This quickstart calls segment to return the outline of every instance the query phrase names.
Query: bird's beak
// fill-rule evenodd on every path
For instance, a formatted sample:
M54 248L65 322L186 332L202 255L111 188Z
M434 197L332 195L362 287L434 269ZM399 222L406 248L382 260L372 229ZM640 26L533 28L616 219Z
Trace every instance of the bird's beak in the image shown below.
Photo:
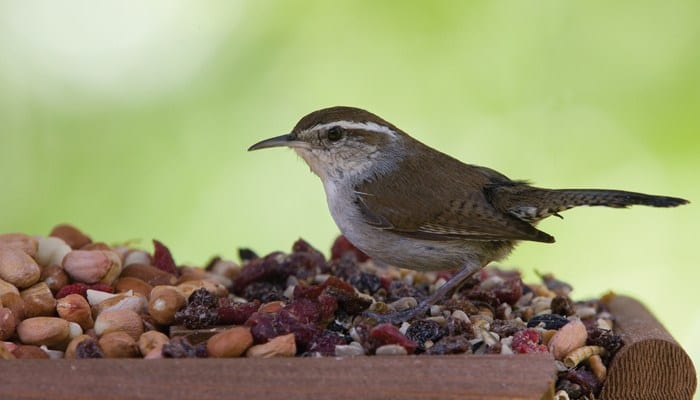
M252 151L262 149L276 147L293 147L298 146L303 142L296 140L292 133L283 135L263 140L251 146L247 151Z

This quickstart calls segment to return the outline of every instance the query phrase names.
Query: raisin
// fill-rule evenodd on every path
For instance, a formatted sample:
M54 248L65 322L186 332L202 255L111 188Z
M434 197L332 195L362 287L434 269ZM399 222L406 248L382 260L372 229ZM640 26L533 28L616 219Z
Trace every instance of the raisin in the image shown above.
M174 337L167 343L163 345L162 352L163 357L168 358L202 358L207 356L205 343L203 349L201 345L194 346L186 339L182 337Z
M219 304L219 298L207 290L203 288L199 288L191 293L187 301L187 306L202 306L208 308L216 308Z
M573 302L570 298L566 296L562 296L558 295L552 299L551 304L551 309L553 314L558 314L564 316L569 316L575 314L575 307Z
M188 306L175 313L175 321L189 329L199 329L208 328L216 325L218 321L219 316L216 308L210 308L199 305L188 305Z
M406 337L416 342L419 350L425 350L425 342L429 340L435 342L436 342L446 334L445 330L440 324L435 321L425 319L427 320L419 320L410 325L406 332Z
M444 337L427 350L427 354L435 355L458 354L466 353L471 351L471 345L468 338L462 336L448 336Z
M244 262L245 261L252 261L250 260L258 259L259 257L256 252L248 248L239 248L238 251L239 259Z
M80 359L95 358L104 358L105 356L103 352L99 346L96 340L91 338L81 341L76 347L76 357Z
M565 325L570 321L568 319L560 315L554 314L540 314L533 317L529 319L527 323L527 327L530 328L536 327L542 323L544 328L548 330L553 329L557 330Z

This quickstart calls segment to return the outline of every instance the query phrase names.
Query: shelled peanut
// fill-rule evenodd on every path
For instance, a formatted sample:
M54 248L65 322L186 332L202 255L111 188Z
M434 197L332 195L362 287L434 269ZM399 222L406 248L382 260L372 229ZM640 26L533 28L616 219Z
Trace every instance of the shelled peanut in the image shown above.
M226 298L229 294L227 287L240 267L231 261L214 273L197 268L177 267L168 249L156 240L154 254L124 246L114 246L92 241L90 237L70 225L58 225L47 237L13 233L0 235L0 359L57 357L76 358L99 357L133 357L162 358L162 348L170 343L169 326L175 323L175 314L187 305L187 297L199 289L209 291L217 297ZM243 355L253 344L252 340L239 332L249 332L249 328L240 327L218 336L214 342L212 356L230 357Z

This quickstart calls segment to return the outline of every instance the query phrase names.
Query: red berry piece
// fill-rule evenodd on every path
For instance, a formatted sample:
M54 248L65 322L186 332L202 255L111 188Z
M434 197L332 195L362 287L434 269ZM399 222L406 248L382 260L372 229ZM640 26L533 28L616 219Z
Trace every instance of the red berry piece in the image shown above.
M417 347L417 343L414 341L408 338L403 334L393 324L385 323L376 326L370 330L370 339L374 346L377 347L384 345L391 344L399 345L405 348L409 354L413 353Z
M86 284L82 283L75 283L64 286L60 289L56 295L55 299L60 299L70 294L79 294L84 297L86 297L86 293L88 288L89 288Z
M157 268L161 270L172 274L177 276L177 267L169 249L165 245L159 241L154 239L153 241L154 247L153 261L153 265Z
M347 252L351 252L355 254L358 262L362 262L367 261L370 257L363 252L357 248L346 238L341 235L334 242L332 246L331 253L331 260L336 260L340 259L343 254Z
M539 343L540 339L538 332L532 329L526 329L516 332L513 336L511 347L516 353L541 353L548 352L547 347Z

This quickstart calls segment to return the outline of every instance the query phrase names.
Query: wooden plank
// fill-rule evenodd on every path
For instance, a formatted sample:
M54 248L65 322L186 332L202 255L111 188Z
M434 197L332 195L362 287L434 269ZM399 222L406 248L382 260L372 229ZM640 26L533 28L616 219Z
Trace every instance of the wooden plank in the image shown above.
M228 359L94 360L27 360L0 362L0 399L53 399L57 400L100 399L228 399L266 400L271 399L402 399L458 399L462 400L551 399L555 376L553 361L549 353L512 356L413 356L337 358L265 359Z
M617 320L615 331L622 336L624 345L618 352L610 365L607 378L601 394L602 400L651 399L692 399L697 387L696 371L689 356L654 316L637 300L624 296L615 296L608 303L610 310Z

